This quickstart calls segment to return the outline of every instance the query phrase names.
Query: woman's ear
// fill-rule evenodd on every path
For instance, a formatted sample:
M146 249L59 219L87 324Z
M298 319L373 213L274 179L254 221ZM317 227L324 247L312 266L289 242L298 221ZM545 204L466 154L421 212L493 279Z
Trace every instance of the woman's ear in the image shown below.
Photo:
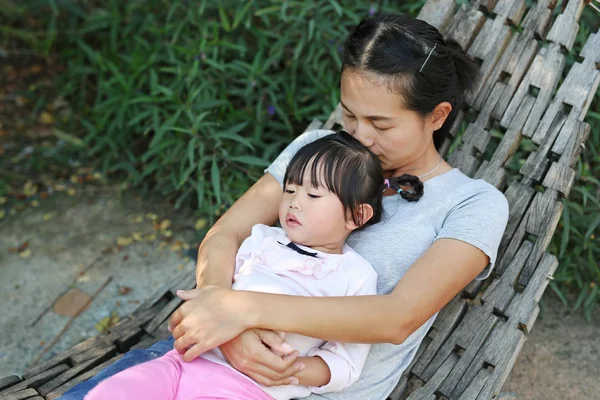
M446 120L448 116L452 110L452 105L448 102L442 102L436 105L436 106L430 114L430 121L432 125L433 131L440 129Z
M346 221L346 225L347 229L352 230L358 229L360 226L364 225L367 221L373 217L374 211L371 205L367 204L360 204L355 211L356 219L361 223L357 225L351 215Z

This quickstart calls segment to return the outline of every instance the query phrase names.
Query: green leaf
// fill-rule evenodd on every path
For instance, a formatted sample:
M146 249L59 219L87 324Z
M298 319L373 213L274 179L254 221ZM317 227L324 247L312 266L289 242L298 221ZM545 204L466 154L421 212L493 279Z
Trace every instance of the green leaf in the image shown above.
M214 157L212 162L211 169L211 179L213 187L215 198L216 196L216 201L219 205L221 202L221 179L218 165L217 161Z
M266 167L270 164L270 162L255 156L245 155L247 156L238 156L230 157L230 161L237 162L249 165L257 166Z

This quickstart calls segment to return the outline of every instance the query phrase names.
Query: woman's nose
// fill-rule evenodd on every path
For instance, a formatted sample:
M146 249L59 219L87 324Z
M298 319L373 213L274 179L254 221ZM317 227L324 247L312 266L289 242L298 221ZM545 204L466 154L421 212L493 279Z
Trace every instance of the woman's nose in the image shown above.
M369 131L367 127L358 125L354 132L353 136L358 140L360 141L362 145L368 148L370 148L374 143L374 137L373 133Z

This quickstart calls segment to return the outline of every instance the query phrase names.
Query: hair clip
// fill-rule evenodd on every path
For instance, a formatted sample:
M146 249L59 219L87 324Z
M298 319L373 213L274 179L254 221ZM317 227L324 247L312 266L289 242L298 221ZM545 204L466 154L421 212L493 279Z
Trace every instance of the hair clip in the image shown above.
M425 66L427 62L431 56L437 45L437 42L430 51L426 59L422 65L419 71L420 74L421 72Z

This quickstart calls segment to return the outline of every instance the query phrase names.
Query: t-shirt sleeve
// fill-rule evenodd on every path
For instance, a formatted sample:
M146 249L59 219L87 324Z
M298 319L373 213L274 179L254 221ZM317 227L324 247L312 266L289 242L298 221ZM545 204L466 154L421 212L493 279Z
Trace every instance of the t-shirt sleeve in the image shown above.
M333 131L327 130L312 130L303 133L293 140L264 171L265 173L269 173L277 179L281 186L283 186L283 180L286 169L291 159L301 147L322 137L334 132Z
M476 180L458 190L449 212L436 239L448 238L455 239L468 243L482 250L489 258L489 263L485 270L476 279L484 279L488 277L496 261L497 251L508 220L508 202L502 193L491 185L481 180Z

